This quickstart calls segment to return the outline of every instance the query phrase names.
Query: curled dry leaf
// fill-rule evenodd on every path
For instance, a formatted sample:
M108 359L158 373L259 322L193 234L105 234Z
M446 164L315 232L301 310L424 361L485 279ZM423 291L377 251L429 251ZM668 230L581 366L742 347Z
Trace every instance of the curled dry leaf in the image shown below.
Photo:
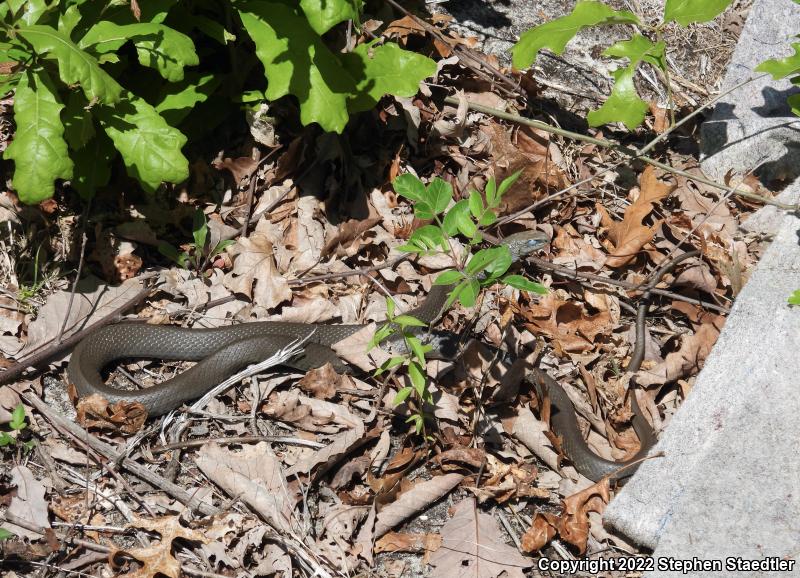
M172 578L179 578L181 571L179 562L172 554L172 541L178 538L194 542L207 543L207 539L202 532L183 527L180 523L179 516L166 516L161 518L153 519L136 518L128 524L128 527L140 528L159 533L162 541L147 547L112 551L109 555L110 563L118 570L122 561L120 555L124 554L135 559L141 563L142 567L135 570L125 572L125 576L136 578L153 578L159 574Z
M147 412L144 406L139 402L131 402L121 401L110 405L107 400L99 394L93 394L79 399L75 405L77 413L76 420L81 426L90 429L96 428L102 430L132 434L138 432L142 427L147 418ZM78 393L74 390L74 385L70 383L69 388L70 396L74 401Z
M309 370L304 377L297 382L297 385L300 389L318 399L331 399L336 395L337 389L341 384L342 377L334 369L330 363L326 363L324 366Z
M340 258L353 256L360 251L361 247L365 242L362 238L364 234L382 221L380 216L361 220L351 219L341 224L334 234L328 239L323 248L320 256L323 258L333 254Z
M659 180L653 168L649 165L643 172L640 178L639 196L626 208L622 221L614 221L602 205L596 204L603 226L608 227L608 235L613 246L606 264L612 267L621 267L633 260L644 245L654 237L657 226L651 227L643 224L643 220L651 213L656 203L667 196L675 189L675 185L669 185Z
M512 546L505 543L505 536L494 517L478 510L474 498L467 498L455 505L452 516L441 529L442 547L431 555L430 563L434 568L430 578L451 578L455 576L462 578L524 578L523 570L532 566L533 561L523 556Z
M585 552L589 534L589 513L594 512L602 513L610 498L609 482L606 478L597 483L564 499L563 506L563 511L560 516L549 513L540 513L536 515L531 526L522 537L521 542L524 551L530 553L538 551L558 535L567 542L575 546L582 556Z
M637 383L645 387L655 385L662 385L699 372L718 337L724 323L724 318L720 316L707 316L705 321L693 335L684 338L679 350L668 354L664 361L649 369L639 371L637 375Z
M418 482L410 489L404 493L394 502L384 507L378 514L375 529L375 536L380 537L418 512L434 503L452 491L465 477L460 474L453 473L435 477L430 480Z

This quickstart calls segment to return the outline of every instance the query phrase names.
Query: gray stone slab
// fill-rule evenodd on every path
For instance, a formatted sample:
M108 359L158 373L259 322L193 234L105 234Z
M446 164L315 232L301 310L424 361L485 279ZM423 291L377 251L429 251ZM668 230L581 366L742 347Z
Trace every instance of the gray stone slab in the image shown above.
M751 226L776 232L775 239L738 298L725 327L690 395L662 436L654 451L663 451L667 457L648 461L608 508L604 520L638 542L654 549L656 556L721 560L730 555L757 560L765 556L797 556L800 542L800 472L797 453L800 429L800 311L788 307L786 297L800 287L800 251L797 233L800 219L773 213L769 218L755 219ZM764 85L759 89L731 94L711 119L717 125L704 130L707 157L703 169L718 178L732 168L740 174L758 168L762 177L769 179L799 171L800 163L792 167L786 164L797 149L790 146L791 138L800 142L793 128L786 133L787 121L797 122L777 105L770 88ZM758 0L754 5L736 51L725 86L735 86L759 61L788 53L788 38L800 31L800 7L784 0ZM724 568L721 573L683 572L657 572L656 576L689 575L737 575ZM800 195L800 181L795 181L781 196L788 200ZM724 137L734 139L729 145L717 139L724 121ZM778 84L775 93L787 94ZM738 575L752 576L758 573L747 571ZM756 99L747 104L740 98Z

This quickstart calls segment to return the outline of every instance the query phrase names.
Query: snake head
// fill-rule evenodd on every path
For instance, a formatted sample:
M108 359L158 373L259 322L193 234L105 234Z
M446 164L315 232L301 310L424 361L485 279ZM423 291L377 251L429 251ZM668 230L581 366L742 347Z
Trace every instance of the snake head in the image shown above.
M532 230L513 234L503 239L502 244L508 246L514 261L521 259L545 246L550 240L547 234L540 231Z

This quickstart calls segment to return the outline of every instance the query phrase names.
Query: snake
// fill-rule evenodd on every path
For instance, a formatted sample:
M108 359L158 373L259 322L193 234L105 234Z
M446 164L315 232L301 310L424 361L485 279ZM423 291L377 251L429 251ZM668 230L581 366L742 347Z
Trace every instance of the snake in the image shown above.
M112 404L119 402L140 402L151 416L163 415L202 395L215 386L249 365L258 363L300 340L306 340L302 352L283 364L291 368L306 371L330 363L339 373L351 370L331 348L368 326L363 324L339 324L260 321L215 328L190 328L129 322L106 326L88 335L74 349L67 370L68 377L80 397L98 394ZM596 481L607 475L621 479L632 474L639 459L645 455L654 442L654 435L632 395L633 426L641 442L641 449L632 459L625 462L606 460L593 453L583 438L572 403L560 384L543 371L534 368L527 376L539 395L548 394L551 402L551 429L561 440L563 452L581 474ZM171 361L197 361L194 366L159 384L140 390L123 390L105 384L103 370L117 360L143 358ZM427 324L435 323L443 312L454 285L434 285L422 303L407 313ZM518 261L550 242L548 236L539 231L526 231L507 236L502 242L511 251L512 261ZM427 357L453 359L456 354L457 335L433 331L436 344ZM389 347L400 347L403 336L396 332L389 339Z

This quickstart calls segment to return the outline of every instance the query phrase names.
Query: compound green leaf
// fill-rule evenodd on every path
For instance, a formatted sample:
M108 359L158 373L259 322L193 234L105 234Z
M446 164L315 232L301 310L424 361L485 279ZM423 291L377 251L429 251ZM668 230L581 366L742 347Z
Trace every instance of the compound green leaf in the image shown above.
M16 91L14 106L14 118L17 127L15 137L4 153L4 158L13 160L15 164L13 185L21 200L26 203L36 203L53 196L55 179L68 179L72 176L73 164L68 155L67 144L64 138L64 127L60 118L60 113L64 106L58 101L55 88L45 71L29 72L21 75Z
M305 16L298 12L297 8L280 1L251 1L238 4L241 20L256 46L256 54L264 67L268 82L266 97L272 101L287 94L293 94L299 101L301 122L306 125L316 122L326 131L342 132L348 120L347 100L355 91L355 82L309 24Z
M351 77L357 81L356 92L347 103L351 113L372 109L384 95L389 94L402 97L412 96L418 92L420 81L436 73L436 63L426 56L402 49L395 43L389 43L377 46L373 43L359 45L351 52L341 57L344 66L349 72Z
M705 22L713 19L727 8L732 0L667 0L665 5L664 14L664 22L668 22L673 20L684 26L694 22Z
M188 162L180 150L186 141L186 137L178 130L168 125L152 106L142 99L126 92L123 99L115 106L99 106L94 109L97 118L121 155L130 175L139 180L147 191L152 192L163 182L179 183L189 177Z
M630 130L635 129L643 120L649 106L637 94L633 80L633 76L635 72L635 65L631 65L613 72L615 83L609 98L599 109L589 112L587 118L591 126L598 126L613 122L621 122Z
M543 48L547 48L557 54L561 54L567 44L580 30L589 26L619 24L638 24L640 20L630 11L616 11L601 2L584 0L577 3L574 9L570 14L526 31L512 49L512 64L517 69L527 68L534 62L539 51Z
M346 20L353 20L358 22L361 4L361 0L300 0L300 4L310 25L316 33L322 35L335 25Z
M111 163L117 153L112 142L104 132L99 131L86 145L79 149L71 151L71 156L75 164L74 176L71 182L72 186L79 194L83 200L88 200L94 197L97 190L108 183L111 175Z
M800 72L800 43L793 43L792 47L796 53L783 59L773 59L765 61L758 65L755 70L759 72L765 72L771 74L775 80Z
M426 192L426 188L424 184L417 176L411 173L405 173L395 178L392 184L396 192L412 201L416 202L422 200Z
M111 21L103 20L93 26L79 42L81 48L89 50L98 55L116 51L129 40L136 48L139 61L142 65L157 70L162 77L171 82L182 81L184 74L184 67L197 65L199 61L191 38L167 26L155 23L142 23L119 25Z
M425 195L425 199L431 207L434 213L438 215L446 209L453 197L453 192L452 185L439 177L434 177L428 185Z
M18 30L18 34L29 43L39 56L57 61L61 80L68 85L79 84L89 101L97 100L109 104L116 102L120 99L122 88L108 73L101 69L96 59L72 42L67 36L51 27L42 25L33 25Z

